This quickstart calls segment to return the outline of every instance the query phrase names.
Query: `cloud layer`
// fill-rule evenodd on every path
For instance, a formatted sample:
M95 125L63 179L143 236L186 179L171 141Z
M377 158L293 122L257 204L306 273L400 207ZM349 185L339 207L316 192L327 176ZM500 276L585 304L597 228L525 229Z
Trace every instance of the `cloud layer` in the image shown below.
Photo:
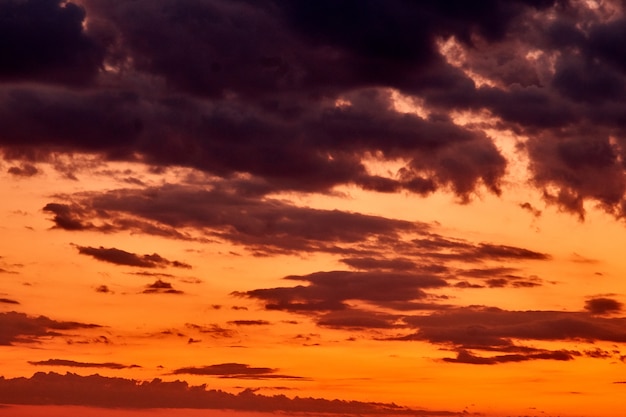
M319 2L313 7L284 1L232 2L222 0L190 1L167 0L158 6L146 0L112 6L101 0L85 0L80 7L70 2L5 1L2 7L8 17L2 31L9 57L0 67L0 119L4 127L2 140L7 158L45 159L46 150L97 152L110 159L140 160L154 164L191 166L222 177L246 172L275 190L327 191L339 184L350 184L381 192L407 191L425 195L444 188L467 200L479 185L499 194L508 162L489 136L476 126L462 125L449 116L454 111L486 112L498 120L499 128L517 131L530 137L521 148L529 155L533 183L545 192L545 199L583 216L583 201L592 200L619 217L624 193L624 169L620 166L623 130L620 122L626 91L626 68L621 52L612 46L623 40L621 6L611 3L594 9L581 2L519 0L511 2L492 0L476 8L432 2L408 3L397 0L363 5L357 2ZM373 157L379 160L404 160L404 167L389 177L370 172L363 160ZM397 111L394 91L426 110L424 114ZM16 176L33 174L32 164L11 168ZM90 88L68 89L76 83Z

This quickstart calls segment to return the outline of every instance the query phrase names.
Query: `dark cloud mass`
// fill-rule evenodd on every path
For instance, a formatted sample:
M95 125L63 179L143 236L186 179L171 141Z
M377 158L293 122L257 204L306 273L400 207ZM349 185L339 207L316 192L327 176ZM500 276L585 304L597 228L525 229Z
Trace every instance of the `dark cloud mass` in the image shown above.
M12 65L5 64L6 82L17 78L29 81L61 83L92 82L92 89L76 91L57 86L14 85L7 83L0 91L0 118L5 126L2 141L13 148L7 155L23 156L27 146L38 145L56 149L100 152L112 159L142 157L147 161L158 165L180 164L195 167L222 176L244 171L269 181L271 188L326 191L338 184L352 184L383 192L406 190L426 195L440 188L449 189L466 199L481 183L498 194L507 162L484 133L459 126L444 116L423 117L395 111L389 89L396 89L416 98L432 95L475 94L475 84L461 71L448 64L437 50L437 38L455 35L468 45L473 31L494 42L502 40L510 23L534 8L546 9L551 3L489 1L488 7L443 6L435 2L407 3L397 1L368 3L346 2L339 5L324 1L312 7L285 2L175 1L110 3L98 0L81 1L84 9L72 3L5 0L3 4L11 12L5 23ZM369 173L361 160L365 155L378 155L379 159L405 158L408 162L399 174L386 179ZM153 88L145 94L145 79L163 80L164 88ZM41 24L36 37L27 29ZM349 105L337 106L337 99Z
M623 5L617 1L595 9L584 2L553 0L491 0L469 6L460 1L309 2L272 1L180 0L117 2L86 0L80 2L3 0L0 4L0 50L5 58L0 66L0 120L5 158L27 160L10 168L13 175L31 175L34 160L45 159L46 152L96 152L111 160L138 160L159 166L187 165L224 178L247 172L270 190L329 191L337 185L349 184L380 192L410 192L426 195L438 190L449 190L467 202L480 186L499 195L508 162L479 124L462 125L450 115L459 110L496 117L496 129L512 130L528 137L519 148L529 156L532 183L545 193L545 201L584 217L584 201L593 201L617 217L624 217L626 182L623 161L625 143L626 59L618 46L625 39ZM363 160L372 157L379 161L403 159L403 168L384 177L370 172ZM396 110L396 92L425 109L420 115ZM67 227L90 228L90 223L73 223L58 206L49 208ZM537 217L539 211L525 202L521 206Z
M623 304L613 299L608 298L604 297L598 297L590 299L585 302L585 309L591 313L600 315L604 314L617 313L621 312L623 308Z
M39 342L41 338L48 337L62 336L67 331L96 328L100 325L75 322L57 321L44 316L30 316L23 313L13 311L9 312L0 313L0 345L13 345L17 343L34 343Z
M119 265L123 265L146 268L162 268L170 266L182 268L191 268L190 265L177 261L170 261L155 253L150 255L139 255L115 248L93 247L85 247L76 245L80 254L87 255L92 257L98 260Z
M2 0L0 4L0 48L3 58L0 64L0 81L38 81L71 84L85 84L93 81L103 64L105 52L104 46L86 32L83 27L86 15L85 9L73 3L59 0Z

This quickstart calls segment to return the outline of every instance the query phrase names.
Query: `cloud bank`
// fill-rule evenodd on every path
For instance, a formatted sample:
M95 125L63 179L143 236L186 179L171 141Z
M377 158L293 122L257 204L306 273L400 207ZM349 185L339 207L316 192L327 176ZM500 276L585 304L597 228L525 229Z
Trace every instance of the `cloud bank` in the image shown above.
M129 379L105 377L97 375L83 376L70 373L63 375L55 373L43 373L39 372L28 378L6 379L0 376L0 402L7 404L46 405L77 405L110 408L169 408L222 409L273 412L297 412L334 413L350 415L394 415L457 416L462 414L449 411L429 411L402 407L394 404L295 397L289 398L283 395L269 396L260 395L247 388L238 394L232 394L219 390L208 389L205 385L191 386L183 381L166 382L159 379L143 382Z

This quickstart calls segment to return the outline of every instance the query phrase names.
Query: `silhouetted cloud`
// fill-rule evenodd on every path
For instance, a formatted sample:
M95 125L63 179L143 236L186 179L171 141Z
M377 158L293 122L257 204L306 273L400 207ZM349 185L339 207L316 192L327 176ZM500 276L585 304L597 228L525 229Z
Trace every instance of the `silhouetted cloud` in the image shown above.
M356 269L369 270L386 270L405 271L417 269L417 265L409 259L404 258L386 259L378 259L371 257L355 257L351 258L346 258L339 260L343 263Z
M21 304L18 301L6 298L0 298L0 303L9 304Z
M277 369L258 367L252 367L246 364L232 363L225 363L200 367L188 367L176 369L171 373L175 375L180 374L200 375L217 376L221 378L248 379L302 379L302 377L277 374Z
M21 378L7 379L0 376L0 402L6 404L55 405L79 405L109 408L163 408L222 409L273 412L283 411L289 412L332 413L351 415L373 415L462 416L461 412L434 410L412 409L394 404L310 398L289 398L283 395L267 396L254 393L252 389L246 389L238 394L232 394L219 390L207 389L206 385L192 386L183 381L166 382L159 379L147 381L105 377L97 375L81 376L70 373L62 374L41 372L35 374L30 378Z
M179 239L193 239L203 241L225 240L245 247L255 255L296 254L304 252L324 252L343 256L342 262L357 269L369 271L411 271L428 274L445 274L447 266L444 261L459 261L467 263L483 263L489 261L517 262L530 260L537 261L551 260L551 255L524 248L485 242L477 243L433 233L434 225L337 210L327 210L296 206L288 202L245 191L251 184L244 180L215 180L204 186L171 184L143 189L120 189L102 193L83 193L60 197L71 204L49 203L44 210L54 210L56 227L71 230L97 230L105 233L127 231ZM138 261L133 253L133 263L146 263L144 259ZM102 247L97 253L105 252Z
M321 326L350 329L390 329L405 326L399 322L403 315L375 312L348 308L340 311L331 311L319 317L317 324ZM414 304L412 309L419 309ZM391 307L386 302L384 306Z
M132 368L136 368L140 366L136 365L123 365L118 363L108 362L103 363L81 362L71 360L57 359L49 359L42 361L28 361L29 364L37 366L61 366L68 367L91 368L121 369Z
M174 289L171 283L166 282L159 279L152 284L146 285L146 289L142 292L145 294L182 294L185 292L178 290Z
M386 1L369 3L320 1L314 6L283 1L231 2L225 0L185 1L164 0L161 8L146 0L111 6L106 0L81 0L81 6L59 0L4 1L2 36L6 58L0 66L0 120L5 158L32 164L54 152L90 152L109 160L141 161L157 167L188 166L225 179L244 174L256 180L257 190L276 191L330 192L338 185L351 185L383 193L410 191L424 196L439 190L451 191L467 202L479 187L499 195L508 162L490 137L487 128L514 131L522 138L517 149L529 158L530 183L543 193L545 201L583 217L585 202L592 202L618 218L624 217L626 178L622 162L625 145L623 123L626 98L626 68L622 51L615 47L623 42L623 3L597 7L588 3L551 0L491 0L470 7L460 3ZM400 168L386 175L370 172L365 159L402 162ZM59 227L78 229L90 227L56 213ZM419 113L397 109L397 95L420 108ZM454 116L462 112L481 117L481 123L463 124ZM519 205L537 217L539 211L528 202ZM28 173L16 163L14 173Z
M604 297L599 297L595 298L592 298L586 301L585 302L585 309L589 311L590 313L600 315L620 312L623 308L623 304L613 299L608 298Z
M518 205L523 209L526 210L531 213L534 217L540 217L542 213L541 210L538 209L534 207L534 206L527 202L525 202Z
M83 222L83 219L86 215L85 211L76 206L71 206L66 204L54 203L48 203L43 209L43 211L53 213L54 216L53 220L55 224L55 227L66 230L74 231L81 230L88 230L94 228L93 224L87 222Z
M264 320L233 320L235 321L230 321L227 323L239 326L259 326L272 324L268 321Z
M465 240L442 236L437 234L429 233L425 233L425 235L411 241L422 257L429 257L440 260L461 260L467 262L480 262L486 260L514 261L517 260L534 260L543 261L552 259L549 254L538 252L524 248L490 243L485 242L476 244Z
M188 264L178 261L171 261L166 259L155 253L151 255L140 255L115 248L93 247L76 246L80 254L91 256L95 259L114 264L146 268L163 268L168 266L182 268L192 268Z
M53 220L58 228L70 230L98 230L107 232L127 230L176 238L191 238L178 230L182 228L192 228L213 238L217 237L250 247L261 252L286 252L305 251L350 252L350 248L343 248L342 245L355 245L377 236L396 238L402 232L416 232L429 227L423 224L335 210L325 210L297 207L285 202L237 193L238 188L231 189L234 184L216 182L213 190L197 187L170 185L142 190L126 189L104 194L98 193L75 195L77 201L73 204L50 203L43 210L55 213ZM92 252L102 253L103 249L90 248ZM95 220L101 220L101 225L94 225Z
M447 362L486 365L491 365L510 362L521 362L533 360L551 360L568 361L573 360L576 354L581 355L577 352L573 353L565 350L555 351L546 351L537 353L515 354L499 355L488 357L483 357L477 356L466 350L462 349L459 350L456 358L444 358L443 360Z
M378 303L397 301L410 301L427 297L423 289L447 287L446 281L433 275L389 272L371 272L332 271L328 272L319 272L303 276L286 276L286 280L309 282L309 286L284 287L261 289L235 293L235 295L258 299L266 302L266 308L300 312L315 311L344 310L347 306L346 300L360 300Z
M501 288L505 287L514 288L528 288L537 287L543 285L543 280L535 276L526 277L518 275L520 269L509 267L494 267L490 268L473 268L464 270L462 269L455 272L461 276L471 278L474 280L479 280L479 283L472 283L465 281L460 281L454 285L459 288L481 288L485 287L494 288Z
M65 331L73 330L88 329L101 327L98 325L75 322L57 321L44 316L29 316L23 313L15 312L8 312L0 313L0 345L12 345L16 343L33 343L38 342L40 338L48 336L63 336Z
M20 177L31 177L39 173L39 171L33 164L24 163L19 166L13 166L8 169L7 172L12 175Z
M572 341L602 341L620 343L626 342L625 318L607 318L595 316L589 313L553 311L508 311L497 308L477 307L465 307L438 311L429 315L404 317L403 320L410 326L419 327L419 332L401 338L405 340L422 340L440 344L450 344L470 349L502 350L514 346L513 339L519 340Z
M109 293L112 291L108 288L109 287L105 285L101 285L96 288L96 292L101 293Z
M236 333L232 330L227 328L221 327L219 324L201 325L190 323L184 324L187 328L200 332L198 333L208 334L215 338L229 338L234 337Z

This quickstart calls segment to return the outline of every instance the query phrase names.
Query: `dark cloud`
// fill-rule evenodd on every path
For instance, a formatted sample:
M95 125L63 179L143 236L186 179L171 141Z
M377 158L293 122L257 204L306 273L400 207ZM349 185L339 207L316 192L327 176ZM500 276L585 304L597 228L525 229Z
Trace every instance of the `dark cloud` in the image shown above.
M174 289L171 283L166 282L159 279L152 284L146 285L146 289L142 292L145 294L182 294L185 292L178 290Z
M477 356L466 350L463 349L459 350L456 358L444 358L443 360L447 362L456 363L487 365L492 365L501 363L516 362L521 362L533 360L548 360L569 361L574 359L575 353L563 350L557 351L546 351L538 353L518 354L499 355L488 357L483 357Z
M74 231L79 230L88 230L94 228L93 224L83 221L83 220L87 214L84 210L76 206L72 206L58 203L48 203L43 209L43 211L53 213L54 215L53 222L55 223L55 227L66 230Z
M173 274L155 272L145 271L139 271L137 272L127 272L127 275L128 274L145 277L170 278L174 278Z
M217 182L212 190L196 187L170 185L142 190L126 189L100 194L75 195L76 203L72 204L50 203L43 209L55 213L53 220L57 227L69 230L99 230L104 232L128 230L177 238L192 238L179 230L186 228L194 228L208 237L217 237L241 244L262 252L324 251L329 252L350 251L341 246L358 244L380 236L397 239L400 233L416 232L429 228L424 224L335 210L324 210L293 206L283 201L248 196L237 193L240 188L233 188L229 182ZM141 266L162 264L137 255L120 253L115 249L84 248L91 253L102 255L115 255L123 258L125 264Z
M538 209L534 207L534 206L527 202L523 203L522 203L519 205L522 209L526 210L531 213L534 217L540 217L542 213L541 210Z
M233 320L235 321L230 321L227 323L239 326L256 326L269 325L270 323L269 321L263 320Z
M15 305L20 304L18 301L6 298L0 298L0 303L9 304L11 304Z
M426 298L425 289L441 288L447 286L446 281L436 276L406 273L386 272L369 272L332 271L328 272L319 272L303 276L287 276L286 280L307 282L309 286L283 287L251 290L234 294L260 300L266 303L266 308L301 312L342 310L346 308L348 300L359 300L377 303L381 303L397 301L410 301Z
M353 309L346 309L341 311L332 311L323 315L318 319L317 324L321 326L349 329L390 329L405 326L399 323L402 316L398 315ZM385 306L389 307L389 303L385 303ZM417 309L415 304L412 309Z
M530 279L524 280L514 276L512 277L494 278L485 280L486 285L491 288L501 288L505 287L522 288L530 288L540 286L542 285L540 280L536 279Z
M496 308L476 307L468 307L445 310L422 316L409 316L402 318L406 323L420 329L417 333L404 337L405 340L423 340L440 344L450 344L470 349L501 349L513 346L513 340L575 341L602 341L620 343L626 342L626 333L623 328L626 318L607 318L597 317L588 313L547 311L507 311Z
M341 13L354 12L350 27L388 14L388 19L401 19L402 25L384 19L393 32L369 33L379 40L368 45L381 56L368 56L361 46L341 36L333 36L328 45L318 36L329 29L323 10L337 7L321 3L309 17L306 7L285 4L212 1L199 3L167 1L158 8L146 0L113 7L97 0L83 2L91 16L90 25L111 37L108 59L120 52L133 77L112 84L104 72L106 91L70 91L63 89L8 88L3 92L4 142L22 147L36 144L58 149L96 151L113 158L135 158L138 153L154 164L192 166L222 176L244 171L269 181L271 188L326 191L339 184L350 184L385 192L407 190L425 195L440 188L450 189L466 199L480 183L497 193L507 163L488 137L481 132L461 127L446 118L424 118L394 110L388 87L417 92L430 89L472 89L472 82L462 72L448 65L436 51L436 36L451 33L462 33L465 40L474 29L488 26L482 19L466 19L465 13L433 5L423 7L401 3L369 5L365 8L346 4ZM387 178L369 174L361 160L366 155L379 155L380 159L408 158L408 162L400 175ZM161 75L169 88L154 96L142 91L143 78ZM494 10L501 8L508 20L525 11L521 1L513 8L493 1ZM426 22L441 18L442 22L423 26L424 30L415 32L415 20L406 20L409 15ZM334 105L339 98L351 104L343 107ZM316 27L313 38L305 27ZM305 12L308 25L300 25Z
M621 312L623 308L623 304L613 299L604 297L597 297L585 301L585 309L593 314L600 315L615 313Z
M183 381L166 382L159 379L147 381L105 377L99 375L81 376L72 373L60 374L39 372L28 378L7 379L0 376L0 402L6 404L55 405L75 405L108 408L150 409L154 408L187 409L214 409L246 411L273 412L335 413L349 415L374 415L461 416L462 413L436 410L411 409L393 404L311 398L289 398L283 395L269 396L254 393L252 389L245 389L237 395L214 389L207 389L206 385L192 386Z
M185 326L190 329L198 332L204 334L208 334L215 338L230 338L235 336L236 332L230 329L222 327L216 324L206 325L200 325L191 323L187 323Z
M545 201L582 217L588 200L619 218L624 217L626 179L623 164L625 144L626 60L618 46L624 38L622 5L613 17L585 3L550 0L490 0L470 7L460 2L409 2L398 0L370 3L319 1L313 5L279 1L161 1L158 6L148 0L110 5L106 0L83 0L80 6L58 0L3 1L2 46L7 57L0 66L0 120L5 159L22 160L9 169L19 176L31 172L24 169L53 152L94 152L109 160L143 161L156 167L189 166L226 179L245 173L256 181L256 191L330 192L337 185L352 185L379 192L409 192L426 195L442 189L454 193L466 202L481 187L499 195L508 162L483 129L510 130L523 137L518 150L529 156L531 183L545 193ZM94 228L91 221L68 206L48 206L58 227L77 230ZM369 171L365 159L403 162L401 169L383 176ZM463 125L452 116L459 110L496 119ZM396 110L396 94L422 107L421 115ZM172 228L155 228L154 233L184 238ZM90 85L89 89L70 89L63 83ZM520 205L536 217L538 210L524 202Z
M276 374L276 369L260 367L252 367L248 365L236 363L224 363L200 367L189 367L176 369L171 373L176 375L181 374L200 375L217 376L221 378L250 379L302 379L302 377L284 375Z
M533 160L533 167L536 183L546 187L550 185L558 187L558 192L546 192L545 197L547 201L557 204L565 210L577 213L582 218L584 214L583 202L587 199L595 200L603 206L608 212L614 212L621 201L625 190L624 172L619 162L618 150L611 142L608 132L597 131L590 127L584 131L580 129L574 134L570 132L563 132L562 139L557 140L549 137L529 143L528 148Z
M465 240L450 238L431 233L417 239L411 240L422 256L426 256L441 260L462 260L468 262L481 262L487 260L547 260L551 259L551 255L534 251L524 248L505 245L500 245L489 243L481 243L475 244Z
M455 286L461 288L482 288L485 286L492 288L501 288L505 287L514 288L529 288L543 285L543 280L535 276L525 277L518 275L519 269L510 267L491 267L487 268L473 268L465 270L460 270L456 271L456 275L472 278L474 282L477 278L481 284L471 283L467 281L459 281Z
M482 243L475 249L475 255L482 258L497 259L512 259L535 260L545 260L550 259L549 255L522 248L503 245L498 245Z
M109 287L105 285L101 285L96 288L96 292L101 293L109 293L112 291L108 288Z
M343 263L358 270L381 270L404 271L413 270L417 268L417 265L409 259L404 258L386 259L378 259L371 257L355 257L353 258L346 258L339 260Z
M620 359L624 357L618 349L614 349L611 351L604 350L599 348L594 349L586 350L582 353L588 357L593 358L608 359L615 358Z
M385 85L419 91L440 80L431 80L440 73L451 73L436 50L436 37L454 35L469 43L473 33L495 42L503 38L510 24L530 7L544 9L552 5L554 1L488 1L476 7L468 7L459 2L443 4L433 1L410 3L394 0L382 3L374 3L318 1L315 5L295 4L285 1L236 2L214 1L199 3L191 1L167 1L160 8L147 1L140 1L130 5L112 7L102 0L91 0L86 4L91 11L112 21L125 41L126 53L132 56L138 69L163 76L170 83L180 89L213 97L222 97L230 91L247 97L274 96L278 92L298 92L306 89L318 93L364 85ZM198 55L191 51L204 51Z
M458 272L458 274L466 277L479 278L490 278L502 276L508 276L519 271L515 268L505 267L493 267L491 268L474 268L466 270L462 270Z
M146 268L162 268L170 266L181 268L192 268L188 264L178 261L171 261L166 259L155 253L151 255L139 255L115 248L107 248L101 247L97 248L80 246L76 245L80 254L91 256L95 259L114 264Z
M13 166L8 169L7 172L12 175L20 177L31 177L40 173L36 166L24 162L21 166Z
M0 313L0 345L12 345L18 343L34 343L38 342L40 338L53 336L63 336L65 331L98 328L100 325L75 322L60 321L54 320L44 316L39 316L35 317L13 311L9 312Z
M136 365L124 365L117 363L108 362L104 363L80 362L71 360L57 359L48 359L50 360L38 361L29 361L28 363L32 365L39 366L61 366L68 367L91 368L121 369L132 368L136 368L140 366Z
M496 260L510 262L529 260L545 261L551 259L550 255L523 248L485 242L475 243L433 233L434 225L337 210L327 210L296 206L284 200L279 200L247 191L252 182L234 179L212 181L204 187L184 185L167 185L143 189L121 189L100 193L82 193L59 197L71 203L50 203L44 209L55 213L53 220L57 227L69 230L97 230L105 233L127 231L179 239L207 241L224 240L247 247L252 253L258 255L291 254L307 252L324 252L343 256L342 262L359 270L410 271L428 274L445 274L447 266L444 261L458 261L468 263L482 263ZM143 259L133 261L145 263Z
M623 317L608 318L585 312L545 311L508 311L493 307L474 306L460 307L451 305L405 301L378 302L374 300L366 300L373 305L393 309L395 313L383 313L379 309L361 308L345 305L340 308L330 309L326 305L300 306L279 306L286 310L294 312L312 311L323 312L315 317L317 325L354 331L376 330L376 339L381 339L381 331L388 335L395 333L402 335L385 337L384 340L407 341L423 341L455 350L457 358L444 358L446 362L490 364L536 360L557 360L568 361L582 356L600 359L619 359L623 357L617 348L610 351L594 348L581 351L575 350L562 350L554 351L533 347L536 343L557 341L593 344L600 342L620 344L626 341L625 321ZM496 352L493 356L480 356L473 351ZM280 308L269 304L268 308Z
M0 81L38 81L71 84L84 84L93 80L103 64L105 49L98 41L85 32L83 24L86 16L85 10L75 4L58 0L28 0L24 1L7 0L0 2L0 47L3 57L0 67Z

